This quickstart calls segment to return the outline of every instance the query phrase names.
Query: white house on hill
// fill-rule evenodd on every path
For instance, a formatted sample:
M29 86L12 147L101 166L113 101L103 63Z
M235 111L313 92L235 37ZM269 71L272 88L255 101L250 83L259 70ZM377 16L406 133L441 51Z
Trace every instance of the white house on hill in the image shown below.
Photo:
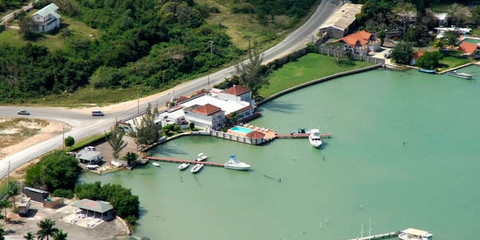
M61 16L56 12L59 8L56 4L52 3L33 14L33 20L38 27L38 31L41 32L49 32L55 29L60 27L60 20Z

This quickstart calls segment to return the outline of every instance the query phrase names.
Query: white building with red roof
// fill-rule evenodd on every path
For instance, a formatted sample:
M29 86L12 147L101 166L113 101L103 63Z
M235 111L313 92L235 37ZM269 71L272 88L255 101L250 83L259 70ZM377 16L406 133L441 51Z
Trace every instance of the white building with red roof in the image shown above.
M160 113L156 121L163 126L174 123L179 124L184 120L195 123L195 126L202 128L219 129L225 126L226 118L235 113L239 117L235 120L241 121L253 117L255 109L250 90L241 85L237 85L225 90L213 89L209 92L191 98L179 97L178 106L169 109Z
M368 55L369 51L374 51L376 52L380 50L380 45L381 41L372 34L362 30L344 37L336 41L342 41L346 44L345 45L347 48L352 50L354 54L367 55Z

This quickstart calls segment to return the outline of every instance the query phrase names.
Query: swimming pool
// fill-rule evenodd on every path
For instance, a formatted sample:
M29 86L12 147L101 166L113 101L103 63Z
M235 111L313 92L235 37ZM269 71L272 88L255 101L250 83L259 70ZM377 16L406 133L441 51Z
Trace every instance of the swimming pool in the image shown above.
M236 131L241 133L245 133L246 134L251 132L254 131L254 130L242 127L236 126L232 128L229 130Z

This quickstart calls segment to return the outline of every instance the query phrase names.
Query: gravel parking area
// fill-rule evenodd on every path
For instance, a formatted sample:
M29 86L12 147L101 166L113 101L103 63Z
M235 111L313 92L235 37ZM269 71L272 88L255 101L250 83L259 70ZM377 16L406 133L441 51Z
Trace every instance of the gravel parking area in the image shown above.
M68 234L68 240L82 240L89 239L108 240L122 238L127 234L127 230L119 219L114 219L110 221L96 222L95 227L87 227L87 221L94 222L96 221L93 219L87 219L83 220L84 224L79 224L71 222L72 215L75 215L77 208L70 205L75 201L69 200L65 200L65 204L59 208L55 209L44 208L41 203L32 201L29 214L27 217L23 217L15 223L11 223L5 224L6 236L5 236L7 240L24 240L23 236L28 232L36 233L39 229L37 224L44 219L49 218L55 221L55 227L62 230Z

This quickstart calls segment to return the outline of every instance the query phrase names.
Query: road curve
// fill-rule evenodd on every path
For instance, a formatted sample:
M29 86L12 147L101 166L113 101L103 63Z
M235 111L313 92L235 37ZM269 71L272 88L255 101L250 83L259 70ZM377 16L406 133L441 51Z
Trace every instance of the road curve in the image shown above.
M131 100L127 107L121 110L111 111L105 110L107 116L103 117L95 118L85 113L61 108L39 107L26 107L0 106L0 116L5 117L17 117L16 111L23 109L30 111L32 115L26 117L55 120L64 122L70 125L71 129L66 135L79 139L106 131L113 125L116 119L122 119L136 114L138 110L136 104L136 100ZM269 62L302 48L307 43L311 41L324 21L341 6L341 0L323 0L314 13L303 25L291 33L281 42L264 52L264 63ZM159 102L162 106L173 97L177 97L183 95L189 95L200 89L207 88L221 82L226 78L232 76L235 72L235 67L231 66L207 76L196 79L179 85L154 97L147 97L140 100L139 109L145 109L149 102L154 106ZM9 161L11 170L15 169L27 162L51 151L62 147L62 136L58 136L29 147L0 160L0 179L7 175ZM123 106L124 102L116 105Z

